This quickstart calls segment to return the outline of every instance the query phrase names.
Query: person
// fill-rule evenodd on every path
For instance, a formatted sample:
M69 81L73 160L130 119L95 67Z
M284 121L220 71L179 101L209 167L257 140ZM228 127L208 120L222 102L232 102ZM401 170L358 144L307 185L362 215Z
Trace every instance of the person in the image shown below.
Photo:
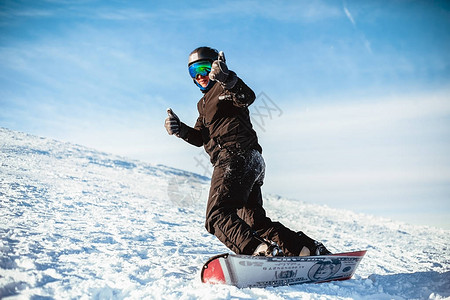
M262 155L262 149L252 125L248 106L255 101L255 94L233 71L229 70L223 53L209 47L199 47L190 53L188 61L189 74L203 94L197 105L199 116L193 128L180 121L179 117L169 108L165 124L168 134L174 135L195 146L203 146L214 167L211 179L211 185L207 205L205 226L209 233L213 234L230 249L237 254L275 256L302 256L331 254L322 244L312 239L302 232L295 232L278 222L274 222L267 216L263 206L261 188L264 179L265 165Z

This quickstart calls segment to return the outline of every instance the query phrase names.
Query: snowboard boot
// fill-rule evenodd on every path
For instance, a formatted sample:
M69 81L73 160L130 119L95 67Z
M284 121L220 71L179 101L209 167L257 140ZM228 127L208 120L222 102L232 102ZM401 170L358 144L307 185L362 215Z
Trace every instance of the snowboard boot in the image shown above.
M304 245L300 252L298 256L312 256L327 255L331 254L331 252L325 248L325 246L321 243L317 241L312 239L303 233L303 232L299 231L297 233L302 240Z
M253 254L253 256L263 256L270 257L279 256L283 256L283 253L281 248L274 242L270 241L266 241L258 245Z

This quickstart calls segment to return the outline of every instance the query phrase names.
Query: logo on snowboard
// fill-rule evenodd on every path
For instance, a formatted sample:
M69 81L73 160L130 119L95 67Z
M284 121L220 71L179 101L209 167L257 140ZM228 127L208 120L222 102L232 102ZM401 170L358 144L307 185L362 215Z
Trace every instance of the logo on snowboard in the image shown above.
M327 260L320 261L311 267L308 273L308 276L310 280L315 281L321 280L325 280L329 279L338 272L341 266L341 262L337 259L325 259Z

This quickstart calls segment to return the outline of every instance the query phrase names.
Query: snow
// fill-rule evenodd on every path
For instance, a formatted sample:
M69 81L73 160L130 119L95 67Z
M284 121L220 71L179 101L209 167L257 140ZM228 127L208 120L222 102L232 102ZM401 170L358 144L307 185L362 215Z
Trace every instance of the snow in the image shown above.
M301 230L322 241L333 252L368 250L354 277L349 281L268 288L239 289L231 286L201 284L199 275L201 267L210 256L229 251L217 239L206 232L203 225L209 180L203 176L159 165L155 165L96 151L88 148L0 128L0 298L5 299L233 299L437 299L450 298L450 230L410 225L395 221L266 194L265 203L269 216L296 230Z

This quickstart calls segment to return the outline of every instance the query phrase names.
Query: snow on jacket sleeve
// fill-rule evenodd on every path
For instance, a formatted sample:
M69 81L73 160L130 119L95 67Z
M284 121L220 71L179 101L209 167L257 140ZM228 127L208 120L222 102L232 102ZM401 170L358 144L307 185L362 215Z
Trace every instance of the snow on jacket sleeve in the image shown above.
M235 106L240 107L247 107L252 104L255 100L256 96L252 89L247 86L238 76L237 78L237 82L234 86L234 87L229 90L226 90L226 94L228 94L224 97L231 97ZM233 71L229 71L231 72L230 76L237 76Z

